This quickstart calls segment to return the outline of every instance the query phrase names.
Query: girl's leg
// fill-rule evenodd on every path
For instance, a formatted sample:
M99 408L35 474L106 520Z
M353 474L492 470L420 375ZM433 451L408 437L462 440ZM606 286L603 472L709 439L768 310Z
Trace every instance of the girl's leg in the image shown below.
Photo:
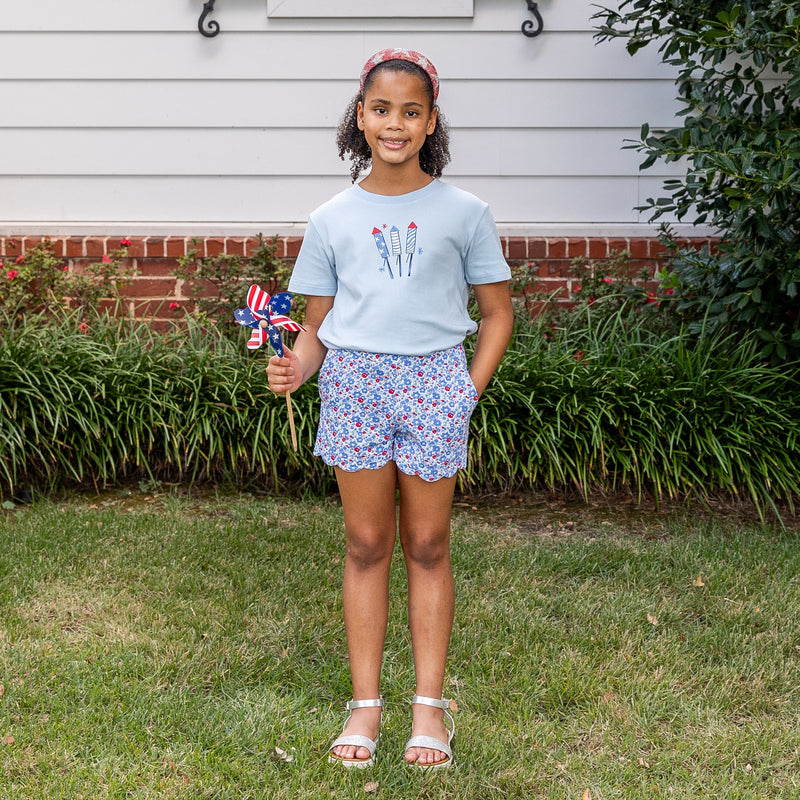
M346 555L343 585L343 606L353 693L355 700L379 698L380 694L380 678L388 613L388 588L390 565L396 537L396 491L397 471L393 461L379 469L348 472L337 468L336 473L344 515L346 538ZM375 740L379 732L380 708L354 709L344 733L363 735ZM333 752L341 758L368 758L367 749L340 745Z
M408 579L408 606L416 679L416 695L440 698L442 694L446 662L454 614L455 593L450 554L450 524L452 501L456 478L445 478L431 483L398 471L400 490L400 537L406 563ZM413 705L412 735L427 735L447 743L447 731L442 710L422 705ZM411 748L406 755L407 761L426 764L446 759L445 753L424 748Z

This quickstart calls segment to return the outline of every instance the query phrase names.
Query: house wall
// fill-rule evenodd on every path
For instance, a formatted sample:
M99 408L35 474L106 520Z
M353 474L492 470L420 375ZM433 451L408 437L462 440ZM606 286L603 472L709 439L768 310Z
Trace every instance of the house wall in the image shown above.
M638 154L621 148L626 138L635 138L643 121L659 127L674 122L674 77L650 47L631 58L619 42L595 44L590 19L592 0L539 1L546 31L536 39L523 37L519 25L531 16L523 0L429 0L417 6L441 17L397 17L383 0L218 0L213 16L222 29L214 39L201 36L197 29L202 0L81 1L39 0L12 4L4 11L0 43L4 63L0 82L0 234L23 243L44 235L57 240L62 251L90 248L122 236L135 237L147 253L148 242L187 240L238 242L259 233L284 236L288 256L297 249L309 211L349 183L348 170L335 154L334 131L343 109L356 90L361 64L377 49L398 45L420 50L431 56L442 77L440 104L451 124L453 160L444 177L490 202L510 259L529 259L570 247L567 242L596 242L598 252L613 242L648 240L656 234L636 207L659 191L662 180L679 168L660 166L640 174ZM0 255L13 255L16 246L2 240ZM363 16L313 17L318 12Z

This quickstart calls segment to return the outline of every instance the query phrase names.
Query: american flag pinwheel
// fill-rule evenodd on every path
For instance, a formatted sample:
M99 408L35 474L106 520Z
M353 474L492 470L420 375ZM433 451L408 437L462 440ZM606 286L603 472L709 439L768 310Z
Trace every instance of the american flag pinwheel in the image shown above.
M246 345L248 349L255 350L268 341L279 357L283 357L284 348L280 327L292 331L302 331L304 327L287 316L292 304L291 294L287 292L277 293L271 296L257 285L253 283L247 293L247 307L236 309L234 313L235 319L239 324L254 329Z

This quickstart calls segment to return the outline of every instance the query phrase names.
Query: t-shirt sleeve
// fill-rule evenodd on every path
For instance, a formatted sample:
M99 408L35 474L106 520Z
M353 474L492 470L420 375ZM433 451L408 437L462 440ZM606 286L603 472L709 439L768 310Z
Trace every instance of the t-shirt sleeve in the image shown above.
M289 290L301 294L319 296L332 296L336 295L338 283L334 253L324 243L312 219L308 225L288 286Z
M479 219L467 248L465 263L465 276L467 283L472 285L490 283L509 280L511 276L511 271L503 255L502 248L494 219L487 205Z

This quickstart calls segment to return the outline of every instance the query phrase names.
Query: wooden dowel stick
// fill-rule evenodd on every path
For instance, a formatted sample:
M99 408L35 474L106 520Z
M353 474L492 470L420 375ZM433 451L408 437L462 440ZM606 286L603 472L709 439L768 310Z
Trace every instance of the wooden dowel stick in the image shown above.
M290 392L286 392L286 399L290 430L291 438L293 449L296 453L298 450L298 444L293 414L293 410Z

